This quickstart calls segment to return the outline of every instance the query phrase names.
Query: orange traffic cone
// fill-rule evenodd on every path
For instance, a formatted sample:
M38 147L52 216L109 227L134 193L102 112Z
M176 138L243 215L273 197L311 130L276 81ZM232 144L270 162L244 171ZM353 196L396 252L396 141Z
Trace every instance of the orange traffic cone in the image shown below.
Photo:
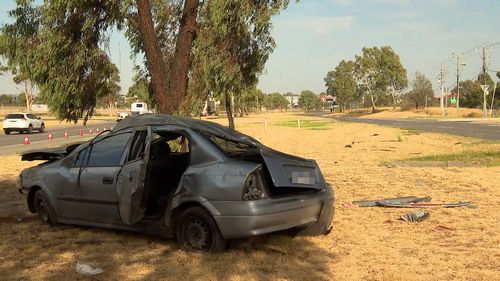
M64 134L64 138L68 138L68 133L66 131Z
M93 131L90 127L89 132L89 134L92 135L93 133Z
M28 137L27 135L24 139L24 142L22 143L26 144L30 144L30 142Z
M53 137L51 133L48 134L48 139L49 141L53 140Z
M110 130L113 130L113 127L111 127Z
M80 130L79 133L80 136L83 136L83 130Z
M103 130L106 131L107 129L105 126Z
M99 128L96 128L96 132L98 135L99 131Z

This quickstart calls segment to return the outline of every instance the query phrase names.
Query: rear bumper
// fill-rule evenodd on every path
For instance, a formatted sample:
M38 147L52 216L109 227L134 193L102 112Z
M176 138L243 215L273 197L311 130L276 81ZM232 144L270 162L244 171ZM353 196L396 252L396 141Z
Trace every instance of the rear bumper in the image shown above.
M334 199L332 194L324 192L318 194L276 199L265 199L253 201L219 201L211 202L216 209L222 214L214 217L222 236L226 239L234 239L247 237L295 228L299 227L304 228L301 233L309 235L319 235L327 232L330 226L333 216L333 205Z

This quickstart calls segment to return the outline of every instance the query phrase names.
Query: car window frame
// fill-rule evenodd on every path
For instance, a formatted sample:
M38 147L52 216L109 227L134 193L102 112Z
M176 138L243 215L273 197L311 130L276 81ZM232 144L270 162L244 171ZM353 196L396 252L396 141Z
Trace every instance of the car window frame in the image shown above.
M126 150L130 147L130 143L132 140L133 132L129 130L121 132L115 134L111 134L103 137L97 141L96 142L92 142L87 148L81 150L80 153L85 150L88 149L88 150L83 161L81 166L79 166L83 168L90 167L120 167L124 165L127 154L128 156L128 151ZM118 136L123 134L130 134L130 136L126 144L125 145L124 151L122 153L119 163L116 165L111 165L113 166L108 165L96 166L94 165L90 166L89 163L90 157L94 148L94 146L104 140L109 138ZM76 163L76 158L75 161Z

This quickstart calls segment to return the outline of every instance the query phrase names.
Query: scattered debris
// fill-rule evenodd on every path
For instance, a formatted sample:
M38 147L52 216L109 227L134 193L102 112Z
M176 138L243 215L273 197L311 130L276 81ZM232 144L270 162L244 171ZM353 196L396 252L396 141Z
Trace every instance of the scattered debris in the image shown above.
M392 204L407 203L428 202L431 200L431 197L421 197L421 198L414 196L409 196L407 197L392 198L384 199L373 200L353 201L352 203L358 206L363 207L365 207L382 206L378 204L380 203Z
M376 133L371 136L378 136L380 134Z
M342 206L345 208L350 208L353 206L349 203L347 202L343 202L345 203L342 203Z
M349 148L352 148L352 145L348 144L343 147Z
M400 219L406 222L416 222L425 220L430 217L430 213L429 213L425 211L414 211L416 212L411 212L401 216L400 215Z
M383 223L387 225L393 224L393 221L389 219L389 220L384 221Z
M477 208L477 206L473 205L471 202L467 201L462 201L455 203L414 203L410 202L406 203L406 202L397 203L380 201L381 202L377 202L377 206L387 207L400 208L447 208L460 207Z
M80 262L77 262L76 267L76 271L81 274L83 275L87 275L92 276L90 275L95 275L103 273L103 269L101 268L95 267L89 264Z
M437 225L434 229L434 230L439 231L451 231L455 230L455 229L440 225Z
M455 145L463 144L462 143L462 142L456 142Z

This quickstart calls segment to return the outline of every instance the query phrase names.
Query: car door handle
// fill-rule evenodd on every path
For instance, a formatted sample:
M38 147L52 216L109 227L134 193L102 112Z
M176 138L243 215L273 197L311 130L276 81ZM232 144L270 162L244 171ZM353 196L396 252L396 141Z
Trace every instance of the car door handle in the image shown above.
M109 177L104 177L102 181L103 184L113 184L113 178Z

